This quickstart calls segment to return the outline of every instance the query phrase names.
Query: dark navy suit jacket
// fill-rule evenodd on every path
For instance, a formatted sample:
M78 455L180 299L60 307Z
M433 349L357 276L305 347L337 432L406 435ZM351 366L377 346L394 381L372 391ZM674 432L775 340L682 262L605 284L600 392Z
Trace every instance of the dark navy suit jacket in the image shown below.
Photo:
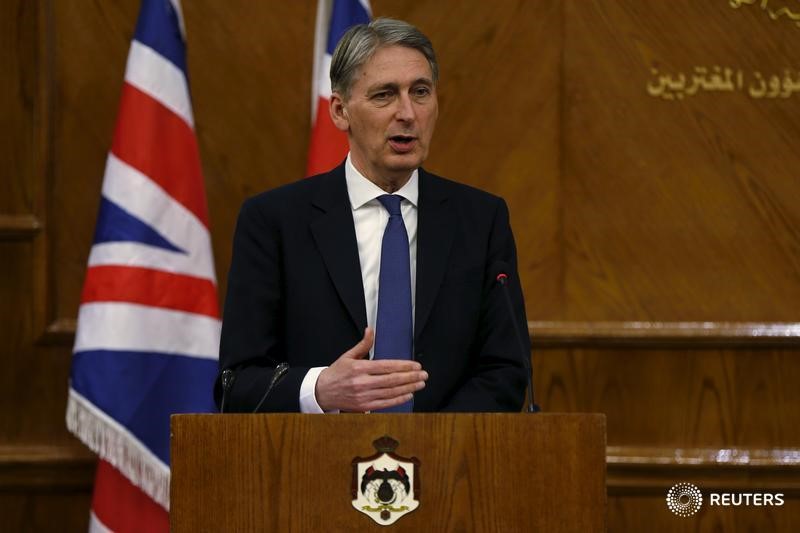
M329 365L361 339L367 322L355 228L345 180L344 164L329 172L263 193L245 201L238 218L224 311L220 352L220 371L231 367L237 375L228 395L226 411L252 411L266 389L276 364L287 361L290 369L263 404L262 411L299 411L299 388L308 368ZM425 388L415 394L413 411L520 411L527 382L519 348L506 304L492 271L499 260L509 265L509 288L516 320L523 337L525 356L529 358L530 350L523 299L517 275L516 252L506 204L500 197L419 170L419 181L414 356L430 375ZM214 394L219 404L221 387L218 378Z

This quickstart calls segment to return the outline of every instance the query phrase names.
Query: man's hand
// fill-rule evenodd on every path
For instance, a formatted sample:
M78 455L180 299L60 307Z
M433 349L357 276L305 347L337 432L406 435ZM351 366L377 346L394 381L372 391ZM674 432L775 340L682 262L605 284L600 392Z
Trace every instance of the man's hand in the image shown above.
M343 354L332 364L320 373L316 385L315 393L318 405L325 411L334 410L360 412L371 411L396 406L412 399L413 393L423 388L428 375L417 361L384 359L380 360L365 360L374 341L374 331L370 328L366 328L363 339L352 348Z

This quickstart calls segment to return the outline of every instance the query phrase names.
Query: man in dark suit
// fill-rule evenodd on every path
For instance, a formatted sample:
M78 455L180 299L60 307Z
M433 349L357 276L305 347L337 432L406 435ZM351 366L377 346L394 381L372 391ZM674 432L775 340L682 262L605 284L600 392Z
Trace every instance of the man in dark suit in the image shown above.
M220 354L220 370L232 369L235 378L226 392L228 411L253 411L282 362L289 366L261 407L262 411L327 412L350 411L520 411L527 381L520 357L529 355L528 337L523 335L524 355L515 337L513 321L522 332L527 331L523 299L516 273L516 253L505 201L493 195L438 177L422 169L438 114L437 89L438 67L430 41L414 27L400 21L381 19L350 29L337 46L331 66L332 93L330 111L335 125L347 133L351 150L345 162L331 171L259 195L244 202L237 224L224 313ZM513 319L494 278L500 271L508 272ZM223 390L218 379L216 396L219 403Z

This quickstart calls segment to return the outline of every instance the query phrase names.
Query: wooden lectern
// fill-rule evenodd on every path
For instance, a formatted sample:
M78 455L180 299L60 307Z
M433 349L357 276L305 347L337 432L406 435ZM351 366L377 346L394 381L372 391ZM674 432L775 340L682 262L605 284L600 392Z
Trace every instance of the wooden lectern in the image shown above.
M173 532L312 531L405 531L592 532L605 530L606 501L605 478L605 416L600 414L357 414L326 415L278 414L238 415L197 414L172 416L171 458L172 468L170 525ZM381 525L352 506L353 493L360 485L353 471L352 460L377 455L373 442L386 435L397 441L395 455L419 460L416 475L418 508L389 525Z

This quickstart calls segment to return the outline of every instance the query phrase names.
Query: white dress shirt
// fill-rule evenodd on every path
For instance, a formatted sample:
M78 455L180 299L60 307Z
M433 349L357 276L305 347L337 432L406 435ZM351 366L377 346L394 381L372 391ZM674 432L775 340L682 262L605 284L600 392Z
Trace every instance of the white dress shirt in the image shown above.
M374 329L376 325L381 251L383 234L389 218L389 213L376 198L387 193L365 177L353 166L349 153L345 165L346 184L352 211L358 248L368 325ZM418 203L419 188L418 183L418 170L414 170L408 182L400 189L393 194L402 196L401 211L409 240L412 312L414 318L415 301ZM326 367L313 367L305 376L300 389L300 410L304 413L323 413L315 398L315 388L319 375ZM371 359L373 355L374 348L369 351Z

